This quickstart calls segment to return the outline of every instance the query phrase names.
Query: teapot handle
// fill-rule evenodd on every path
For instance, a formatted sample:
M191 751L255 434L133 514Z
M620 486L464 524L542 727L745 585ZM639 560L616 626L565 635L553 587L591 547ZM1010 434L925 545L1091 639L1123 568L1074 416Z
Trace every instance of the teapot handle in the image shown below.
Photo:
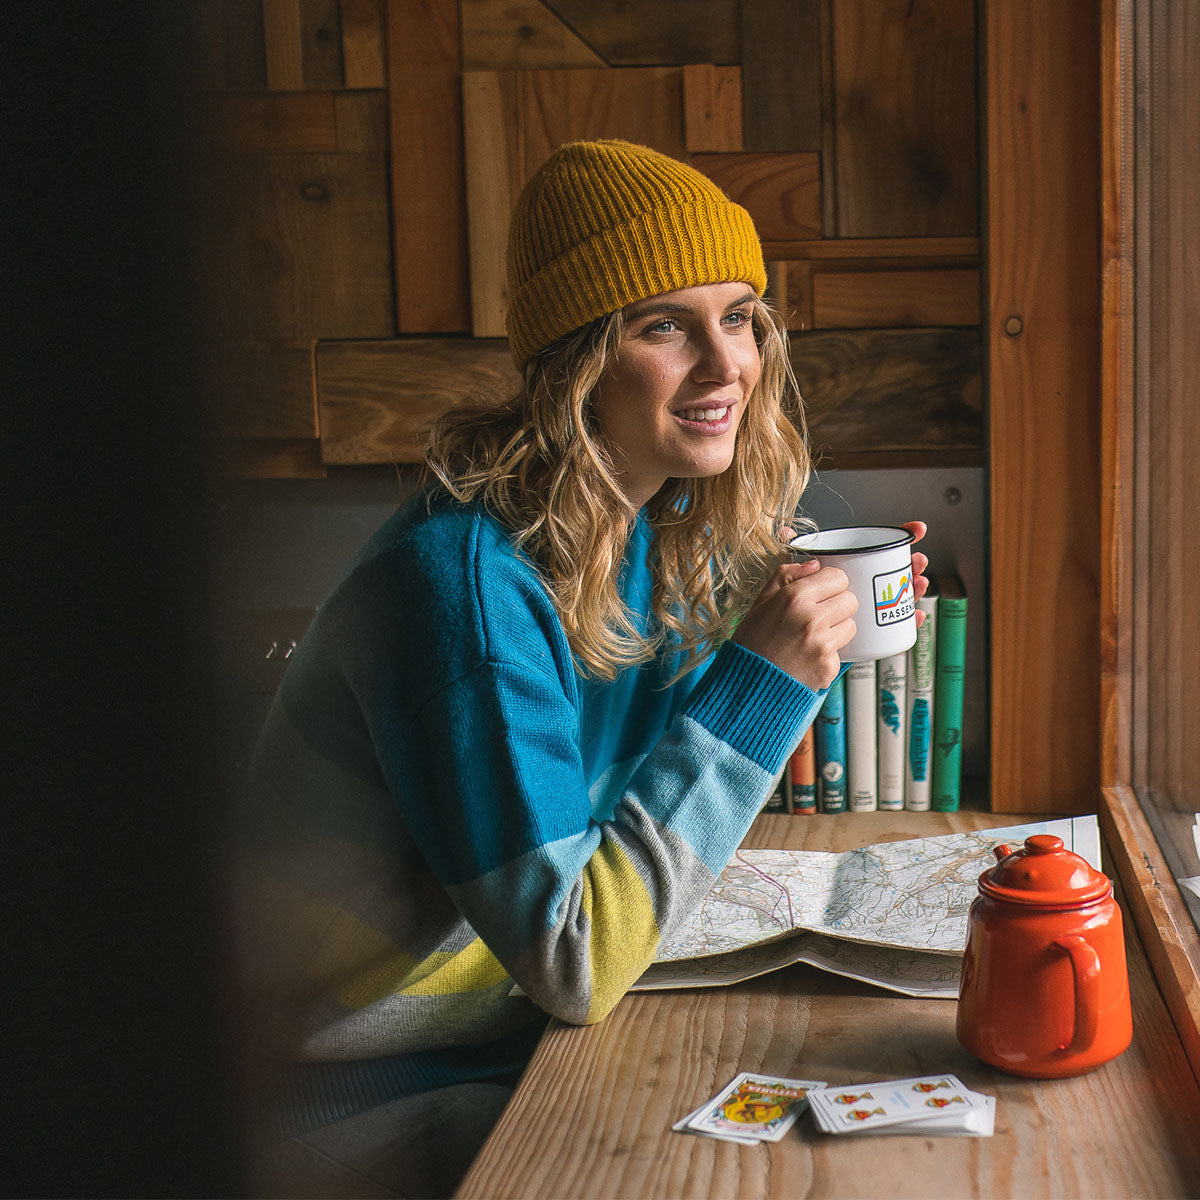
M1069 1043L1059 1045L1059 1051L1069 1053L1082 1053L1091 1046L1097 1034L1100 1002L1100 961L1095 949L1080 935L1069 935L1053 942L1052 946L1069 956L1074 976L1075 1008L1073 1033Z

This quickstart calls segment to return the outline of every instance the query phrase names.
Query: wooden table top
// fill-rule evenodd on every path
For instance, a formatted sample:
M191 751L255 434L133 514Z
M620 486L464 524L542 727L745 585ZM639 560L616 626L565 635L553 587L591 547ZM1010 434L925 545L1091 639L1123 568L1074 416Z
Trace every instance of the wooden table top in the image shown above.
M975 1060L956 1042L954 1002L902 997L799 964L732 987L629 994L599 1025L579 1029L552 1022L514 1096L458 1192L462 1200L604 1198L933 1197L1200 1197L1200 1093L1127 912L1125 921L1135 1038L1125 1054L1087 1076L1039 1082L1006 1075ZM743 1070L847 1084L938 1072L956 1073L968 1087L997 1096L995 1136L988 1138L820 1134L805 1115L779 1143L744 1146L673 1132L670 1126ZM763 816L756 821L745 846L840 850L879 841L1022 823L1036 818L964 811L956 814L881 813L807 817Z

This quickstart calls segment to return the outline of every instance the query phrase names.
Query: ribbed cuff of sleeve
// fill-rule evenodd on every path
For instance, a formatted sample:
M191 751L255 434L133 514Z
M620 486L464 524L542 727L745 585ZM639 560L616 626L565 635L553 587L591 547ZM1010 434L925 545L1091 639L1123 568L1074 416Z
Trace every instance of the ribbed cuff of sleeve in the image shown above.
M778 772L814 715L824 693L816 693L766 659L736 643L727 642L718 650L712 665L689 698L684 712L719 738L770 773Z

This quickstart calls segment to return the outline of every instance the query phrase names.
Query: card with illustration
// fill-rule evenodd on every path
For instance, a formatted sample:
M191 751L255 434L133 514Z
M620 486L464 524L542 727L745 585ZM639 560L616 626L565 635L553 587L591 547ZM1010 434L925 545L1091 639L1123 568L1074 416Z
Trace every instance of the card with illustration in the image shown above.
M804 1109L809 1093L824 1086L823 1082L782 1078L751 1072L742 1072L687 1123L691 1130L716 1136L732 1136L742 1139L749 1137L756 1141L776 1141L783 1137Z

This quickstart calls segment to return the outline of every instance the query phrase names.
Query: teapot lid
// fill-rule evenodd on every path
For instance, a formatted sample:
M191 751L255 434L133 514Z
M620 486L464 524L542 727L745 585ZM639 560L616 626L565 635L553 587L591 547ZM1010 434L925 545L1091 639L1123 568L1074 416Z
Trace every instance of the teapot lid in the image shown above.
M979 877L979 890L986 895L1022 904L1044 906L1075 906L1099 899L1111 893L1111 884L1107 876L1093 868L1083 857L1065 849L1059 836L1038 834L1026 838L1023 847L1014 851L1004 844L994 849L998 863Z

